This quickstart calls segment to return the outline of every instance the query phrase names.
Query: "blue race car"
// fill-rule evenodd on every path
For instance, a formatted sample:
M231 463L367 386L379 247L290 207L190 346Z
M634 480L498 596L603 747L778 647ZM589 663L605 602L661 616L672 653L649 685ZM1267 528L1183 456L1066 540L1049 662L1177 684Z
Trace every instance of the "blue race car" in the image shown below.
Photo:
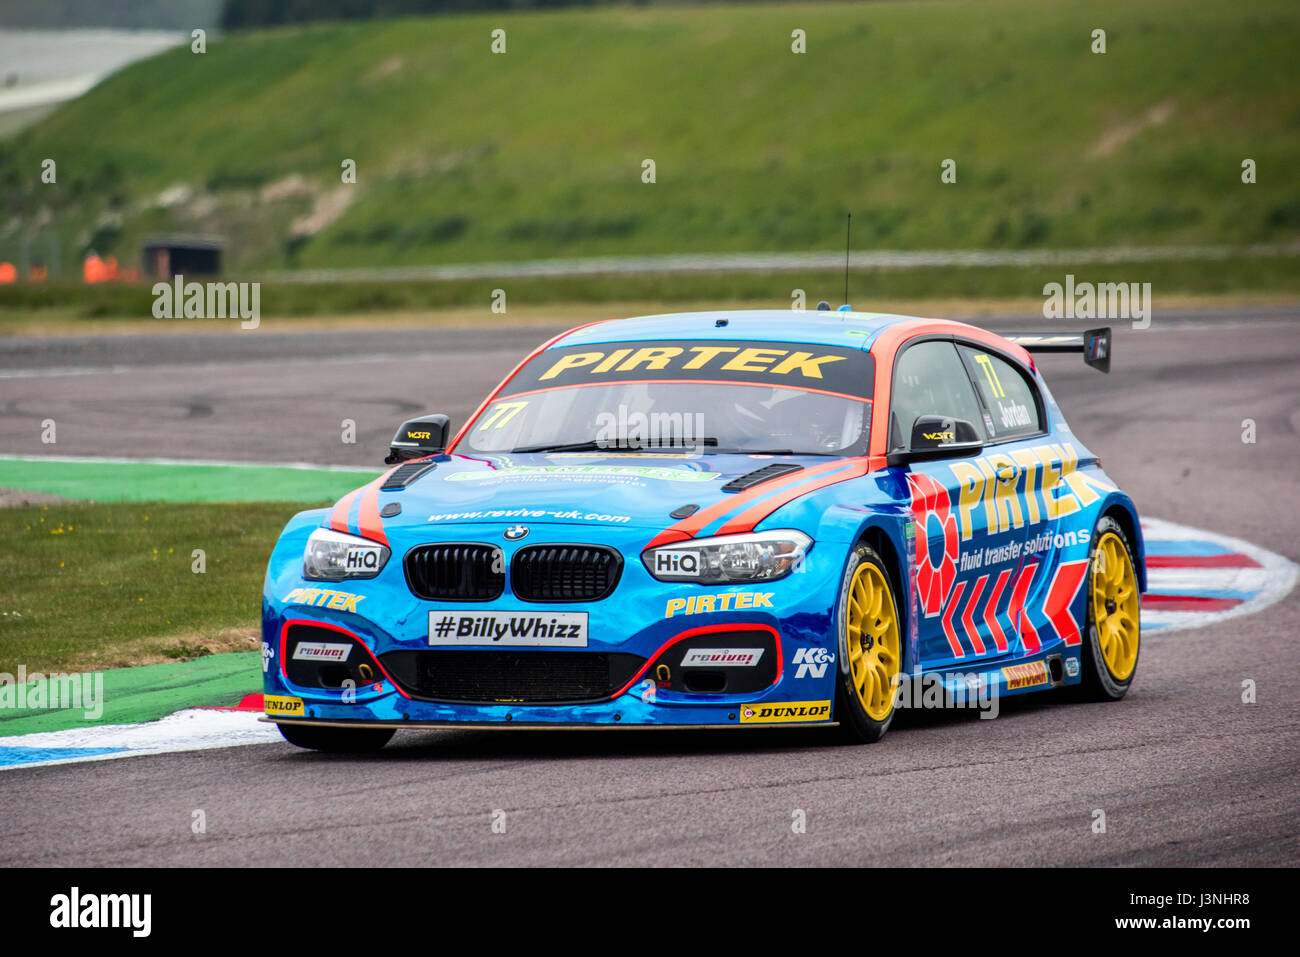
M289 522L270 557L263 604L264 710L290 743L310 749L352 751L380 748L401 728L618 726L708 728L836 725L853 740L878 741L906 701L905 687L923 687L942 705L1081 684L1096 698L1120 699L1135 676L1145 564L1137 511L1070 429L1030 356L1035 351L1081 351L1087 364L1109 371L1110 331L1005 337L957 322L846 311L749 311L664 315L594 323L557 336L526 357L449 442L449 417L435 413L402 424L391 445L386 473L327 509L302 512Z

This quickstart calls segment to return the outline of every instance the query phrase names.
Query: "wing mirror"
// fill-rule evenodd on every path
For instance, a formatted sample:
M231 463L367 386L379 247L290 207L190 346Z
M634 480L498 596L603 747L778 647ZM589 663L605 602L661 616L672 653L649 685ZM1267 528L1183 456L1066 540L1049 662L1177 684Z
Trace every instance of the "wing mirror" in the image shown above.
M890 466L899 466L914 462L963 457L979 453L983 448L983 442L971 421L946 416L934 415L922 415L915 420L908 449L889 453L887 460Z
M390 444L389 454L384 459L385 464L391 465L408 460L442 452L447 446L450 421L449 415L440 413L426 415L407 421L400 426Z

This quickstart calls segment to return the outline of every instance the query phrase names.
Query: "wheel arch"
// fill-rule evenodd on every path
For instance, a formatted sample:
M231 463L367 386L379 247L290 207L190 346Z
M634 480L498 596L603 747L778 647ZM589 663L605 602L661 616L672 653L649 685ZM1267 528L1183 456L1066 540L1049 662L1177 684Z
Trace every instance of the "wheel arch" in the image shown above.
M896 528L892 533L882 522L871 522L861 527L854 546L867 545L880 555L891 577L895 592L895 602L905 654L903 664L904 669L912 668L914 662L910 660L915 653L910 641L912 607L909 598L909 569L903 545L897 540L899 536Z
M1135 507L1130 499L1123 495L1112 495L1104 503L1099 512L1099 517L1111 517L1120 525L1134 550L1135 565L1139 583L1139 591L1143 593L1147 592L1147 572L1145 560L1145 546L1139 518Z

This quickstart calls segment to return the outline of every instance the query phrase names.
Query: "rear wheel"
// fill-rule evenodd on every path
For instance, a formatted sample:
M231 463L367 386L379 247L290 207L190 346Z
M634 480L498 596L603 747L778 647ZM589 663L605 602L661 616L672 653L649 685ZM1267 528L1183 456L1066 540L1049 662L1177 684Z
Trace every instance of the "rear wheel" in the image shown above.
M870 547L864 545L857 548L850 560L842 587L837 619L840 636L840 648L847 661L837 663L837 687L835 713L841 727L852 740L874 743L883 736L892 722L895 709L895 680L901 669L901 623L889 575L881 556Z
M1121 525L1109 516L1102 516L1094 530L1090 552L1087 592L1087 634L1083 665L1083 685L1090 696L1102 700L1118 700L1125 695L1135 675L1140 649L1140 597L1132 550Z
M282 723L277 726L286 741L301 748L333 753L365 753L380 750L394 735L394 729L377 729L290 724Z

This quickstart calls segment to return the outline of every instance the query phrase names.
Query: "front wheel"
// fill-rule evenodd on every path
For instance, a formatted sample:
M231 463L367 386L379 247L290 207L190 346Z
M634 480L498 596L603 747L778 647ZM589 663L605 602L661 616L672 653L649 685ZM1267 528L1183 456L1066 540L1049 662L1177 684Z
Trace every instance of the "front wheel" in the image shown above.
M300 748L332 753L365 753L380 750L394 735L394 729L378 729L290 724L281 723L276 726L286 741Z
M1118 700L1125 695L1135 675L1140 649L1140 597L1132 550L1122 527L1111 516L1102 516L1094 531L1090 550L1087 592L1087 633L1083 658L1083 686L1090 697L1100 700Z
M846 570L836 617L841 652L847 660L837 663L836 718L850 739L868 743L878 741L889 728L895 713L895 686L902 662L901 623L888 571L879 554L867 545L855 549Z

